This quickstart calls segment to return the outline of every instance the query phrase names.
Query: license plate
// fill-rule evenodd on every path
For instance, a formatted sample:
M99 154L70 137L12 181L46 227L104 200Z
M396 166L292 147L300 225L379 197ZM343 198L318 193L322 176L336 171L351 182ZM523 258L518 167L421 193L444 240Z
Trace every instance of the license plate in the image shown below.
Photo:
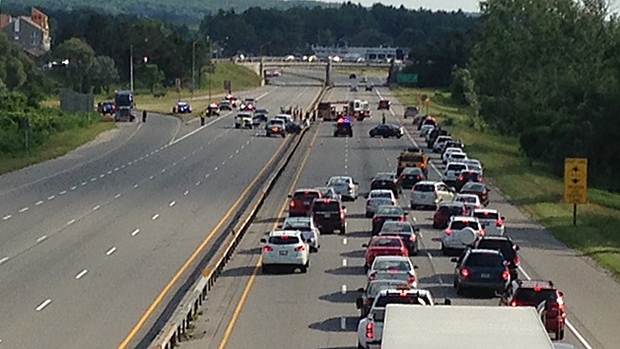
M331 214L327 213L325 214L324 215L325 218L330 218Z
M486 273L482 273L481 276L481 278L488 278L486 279L490 278L490 274Z
M421 199L425 199L426 197L427 196L423 194L421 195L420 196Z
M288 251L279 251L279 254L282 255L283 255L283 256L288 254Z
M310 202L308 201L304 201L303 204L306 205L310 205Z

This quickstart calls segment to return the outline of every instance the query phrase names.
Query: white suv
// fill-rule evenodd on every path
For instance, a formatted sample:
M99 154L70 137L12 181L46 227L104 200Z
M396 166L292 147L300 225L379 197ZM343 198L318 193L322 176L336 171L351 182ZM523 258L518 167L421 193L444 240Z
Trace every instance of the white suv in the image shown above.
M500 211L493 209L477 209L473 211L473 216L479 220L480 224L484 226L485 234L488 236L504 236L505 230L504 221L505 217L501 216Z
M435 208L440 203L444 201L452 201L456 193L444 183L431 181L422 181L415 184L411 189L410 202L411 209L415 209L418 207L428 207Z
M443 232L441 248L443 254L448 255L451 251L460 252L473 244L478 237L486 235L482 227L477 218L473 217L459 216L452 216L448 226Z
M423 306L434 306L434 301L432 295L428 290L418 289L386 289L380 291L375 297L373 304L367 316L359 321L357 330L358 342L358 348L378 348L381 346L382 334L386 308L387 304L403 304Z
M309 246L304 240L302 232L295 230L283 230L281 231L274 231L270 233L267 239L261 239L260 241L265 244L262 250L262 269L263 273L267 273L274 267L283 266L299 268L302 273L306 272L309 265Z
M443 174L443 182L449 185L456 183L457 180L461 172L468 170L468 166L466 164L457 162L451 162L446 165L446 168Z

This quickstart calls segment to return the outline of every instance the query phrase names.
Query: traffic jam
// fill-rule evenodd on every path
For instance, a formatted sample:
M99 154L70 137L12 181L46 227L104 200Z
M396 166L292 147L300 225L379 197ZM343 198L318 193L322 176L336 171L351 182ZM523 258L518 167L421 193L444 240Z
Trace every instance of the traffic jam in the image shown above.
M365 250L364 265L365 287L357 289L358 296L355 305L360 312L357 327L357 348L381 347L383 325L386 320L386 307L390 304L429 306L453 303L449 298L437 303L431 291L424 288L417 275L419 270L412 258L420 253L420 230L415 215L420 210L433 210L432 228L439 232L440 254L446 256L454 263L454 272L449 282L460 297L497 297L499 306L518 307L535 307L552 341L564 339L566 323L566 307L563 293L549 280L528 280L520 275L519 247L512 240L506 227L506 219L489 199L489 189L485 181L483 164L477 159L468 157L466 145L440 126L435 118L420 113L416 106L406 108L402 119L404 123L413 123L418 138L424 140L426 147L410 146L400 152L396 168L375 174L368 188L360 188L359 182L351 176L339 175L331 177L313 187L299 188L289 195L288 212L281 225L262 239L262 273L287 272L307 273L312 253L320 253L322 234L347 234L347 201L365 200L365 212L355 212L369 221L367 240L361 247ZM368 108L365 102L356 100L347 102L321 103L318 107L319 117L326 121L335 121L334 137L342 135L352 137L351 118L364 118L363 114ZM385 120L370 132L369 137L403 137L403 125L386 125ZM442 175L442 181L430 180L429 173L432 167ZM389 109L389 101L381 100L379 109ZM382 128L390 131L380 133L375 129ZM363 112L348 115L347 110ZM345 105L344 112L338 109ZM401 206L406 201L409 207Z

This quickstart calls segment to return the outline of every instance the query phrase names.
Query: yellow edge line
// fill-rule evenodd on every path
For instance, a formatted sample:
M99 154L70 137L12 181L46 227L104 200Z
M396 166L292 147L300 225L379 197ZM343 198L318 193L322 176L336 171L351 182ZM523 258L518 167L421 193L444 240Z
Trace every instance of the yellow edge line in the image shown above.
M205 239L192 254L155 299L134 327L118 347L118 349L125 349L138 333L155 310L160 304L166 295L185 272L215 235L229 217L245 197L248 192L253 188L256 183L263 175L280 153L284 146L289 142L284 141L268 162L250 184L239 197L218 223L207 236Z
M218 349L223 349L226 347L239 316L250 292L262 262L262 254L255 265L252 273L230 320ZM306 165L310 155L314 144L318 136L320 128L323 124L319 124L319 128L313 137L313 138L304 157L296 175L293 181L289 191L293 190L296 186ZM283 214L286 209L288 201L289 200L285 199L279 212L278 219L282 218ZM278 225L277 220L272 229L275 230Z

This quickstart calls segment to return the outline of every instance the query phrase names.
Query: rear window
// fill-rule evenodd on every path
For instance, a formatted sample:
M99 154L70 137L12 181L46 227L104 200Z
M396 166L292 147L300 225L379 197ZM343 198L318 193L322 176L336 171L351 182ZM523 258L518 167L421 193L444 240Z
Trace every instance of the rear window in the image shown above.
M424 305L428 305L429 303L428 301L414 293L415 294L406 294L402 296L400 295L389 295L383 296L377 299L375 306L383 308L390 304L405 304Z
M452 152L454 153L451 153L450 157L453 159L462 159L466 158L466 155L462 153Z
M463 207L457 206L443 206L439 208L439 212L443 214L457 215L463 213Z
M516 255L516 251L515 251L511 242L507 240L483 239L478 242L477 248L481 249L498 250L507 259L514 259Z
M414 191L423 192L434 192L435 190L435 186L431 184L416 184L413 189Z
M380 197L374 197L370 199L371 201L371 205L377 206L386 205L391 205L392 203L391 199L390 198Z
M404 261L392 260L376 260L373 265L373 270L382 271L390 270L409 271L411 270L411 264Z
M404 211L400 207L396 206L392 206L388 207L379 207L376 213L378 215L403 215Z
M371 242L371 246L376 247L401 247L402 245L400 239L384 239L378 238L380 239L375 239Z
M483 219L487 220L488 219L497 220L499 217L497 212L490 212L486 211L488 212L475 212L473 216L479 219Z
M493 253L471 253L464 264L467 266L494 267L499 266L503 266L504 259L500 255Z
M317 192L313 192L307 191L309 192L296 192L293 196L294 199L298 199L303 200L303 199L312 200L319 197L319 193Z
M392 193L391 191L371 191L370 197L373 198L387 198L391 199L393 194Z
M313 210L314 211L318 212L327 211L339 211L340 209L338 202L334 201L330 202L320 201L314 201Z
M536 291L530 288L519 288L515 293L514 298L518 301L524 303L536 304L537 305L544 301L553 301L557 300L557 294L555 290L551 289L543 289Z
M477 197L473 196L460 196L455 200L459 202L470 203L476 203L477 201Z
M408 233L412 232L412 226L408 224L402 224L394 222L385 222L381 230L383 232L404 233Z
M450 228L456 230L461 230L468 227L476 230L480 229L477 222L463 221L453 221L451 224Z
M467 167L466 165L462 164L450 164L447 168L448 171L462 171L466 169Z
M275 245L288 245L297 244L300 242L298 237L296 236L283 235L281 236L273 236L269 238L269 243Z
M400 156L399 155L399 160L403 161L412 162L423 162L424 159L422 155L418 154L405 154Z
M307 220L303 220L305 221L295 221L285 222L283 225L283 229L289 230L309 230L311 229L311 225L309 221Z
M463 186L462 190L468 190L473 191L482 192L485 190L485 186L482 184L469 182Z

